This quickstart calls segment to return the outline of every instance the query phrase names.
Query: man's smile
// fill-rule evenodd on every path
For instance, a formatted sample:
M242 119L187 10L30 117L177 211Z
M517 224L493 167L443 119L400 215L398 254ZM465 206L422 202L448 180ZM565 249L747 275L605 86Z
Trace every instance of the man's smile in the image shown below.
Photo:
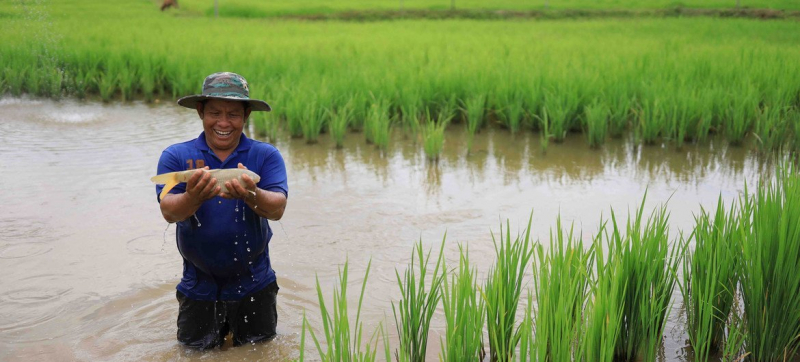
M223 132L216 129L213 129L213 130L218 136L222 136L222 137L230 135L233 131Z

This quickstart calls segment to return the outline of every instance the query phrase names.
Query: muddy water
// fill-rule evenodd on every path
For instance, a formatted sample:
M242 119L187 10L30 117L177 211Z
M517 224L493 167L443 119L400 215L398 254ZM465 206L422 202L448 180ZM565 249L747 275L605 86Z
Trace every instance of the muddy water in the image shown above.
M370 257L373 262L364 303L365 328L371 332L385 316L392 332L391 302L400 298L393 270L406 268L414 243L421 238L427 247L437 246L447 232L446 258L456 261L458 243L466 244L482 277L494 261L490 230L498 233L500 223L510 219L513 231L523 227L532 211L534 234L545 239L559 212L565 222L574 224L588 240L612 206L619 214L637 206L647 190L647 208L669 200L673 233L691 228L693 215L703 205L712 210L720 193L728 201L740 194L745 181L752 185L764 166L742 148L729 148L720 142L677 150L655 146L640 147L618 140L598 150L590 150L578 134L563 144L551 144L546 155L541 152L536 135L511 137L507 132L487 130L476 137L471 154L466 154L463 128L448 130L443 157L437 166L427 162L419 146L397 134L392 147L384 155L364 143L361 134L350 134L346 148L337 151L324 136L317 146L286 138L275 142L287 161L290 189L289 206L281 223L273 223L272 257L281 288L279 299L279 336L271 343L199 353L182 349L175 341L177 306L173 291L183 269L174 241L174 229L161 218L150 181L161 151L170 144L196 137L203 128L193 112L174 106L134 104L110 105L5 98L0 103L0 184L4 193L0 214L0 360L151 360L249 360L282 361L297 356L302 310L307 309L312 325L321 326L313 280L317 274L329 300L338 268L350 259L351 295L355 296ZM662 361L688 361L677 302L667 329ZM428 355L434 361L438 352L441 315L436 315Z

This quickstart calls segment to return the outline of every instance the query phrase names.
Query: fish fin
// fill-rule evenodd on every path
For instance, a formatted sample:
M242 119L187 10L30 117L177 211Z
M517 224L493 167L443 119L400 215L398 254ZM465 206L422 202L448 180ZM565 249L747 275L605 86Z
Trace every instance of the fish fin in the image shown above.
M151 181L157 184L164 184L164 187L159 195L159 200L163 200L164 196L169 193L170 190L179 183L178 176L180 172L172 172L158 175L151 178Z

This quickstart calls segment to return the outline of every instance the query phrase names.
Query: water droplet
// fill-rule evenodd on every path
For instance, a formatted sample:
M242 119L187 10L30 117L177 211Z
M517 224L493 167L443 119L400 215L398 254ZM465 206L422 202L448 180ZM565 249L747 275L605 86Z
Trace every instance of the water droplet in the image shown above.
M252 250L248 247L247 250L249 252Z
M238 259L236 258L234 258L234 261L238 261Z
M250 301L253 302L254 301L254 297L251 297Z
M249 265L252 265L252 261L251 262L250 260Z

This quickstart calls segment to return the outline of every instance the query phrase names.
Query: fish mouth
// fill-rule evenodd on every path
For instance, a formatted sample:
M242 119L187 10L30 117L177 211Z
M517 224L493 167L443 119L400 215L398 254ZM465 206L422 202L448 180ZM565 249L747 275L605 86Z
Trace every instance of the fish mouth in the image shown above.
M213 128L213 132L217 135L221 137L226 137L232 134L233 131L224 132L214 129Z

